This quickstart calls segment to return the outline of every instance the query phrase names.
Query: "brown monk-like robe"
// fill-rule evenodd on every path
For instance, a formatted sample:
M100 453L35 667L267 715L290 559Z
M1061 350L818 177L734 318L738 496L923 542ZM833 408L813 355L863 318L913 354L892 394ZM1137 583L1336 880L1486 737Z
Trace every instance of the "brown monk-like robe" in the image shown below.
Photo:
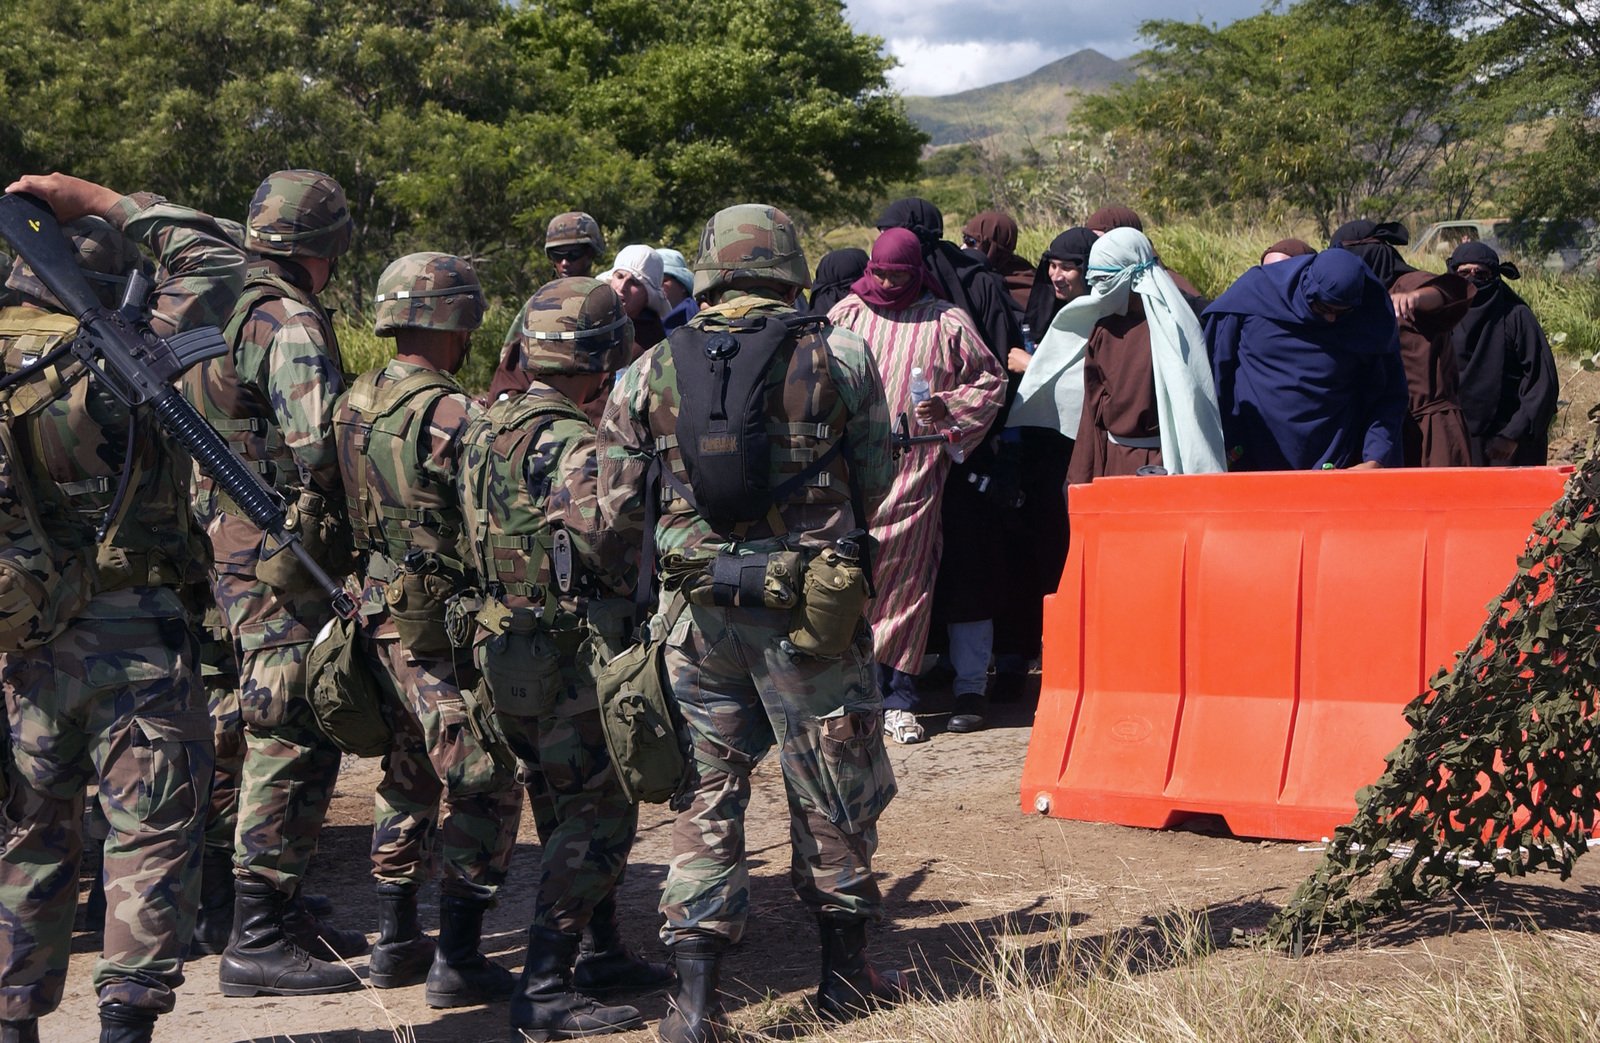
M1391 294L1431 287L1443 294L1444 303L1419 309L1413 321L1400 323L1401 354L1409 392L1409 410L1403 433L1405 466L1431 467L1471 466L1471 439L1460 404L1458 362L1450 340L1451 331L1467 315L1473 290L1470 284L1459 276L1412 270L1397 277L1390 286Z
M1128 314L1108 316L1099 321L1087 341L1083 371L1084 385L1083 411L1067 477L1072 484L1082 484L1102 476L1135 475L1140 467L1162 464L1159 442L1160 433L1154 383L1150 330L1140 298L1131 294ZM1116 444L1107 435L1126 441L1149 442L1149 447Z

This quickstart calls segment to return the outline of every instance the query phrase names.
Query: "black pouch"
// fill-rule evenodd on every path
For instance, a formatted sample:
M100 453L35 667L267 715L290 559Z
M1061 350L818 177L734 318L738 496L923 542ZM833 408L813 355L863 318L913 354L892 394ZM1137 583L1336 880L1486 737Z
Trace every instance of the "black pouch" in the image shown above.
M741 553L720 552L704 574L686 587L687 601L696 605L728 607L734 606L791 609L800 601L805 558L799 551L775 551L766 553Z

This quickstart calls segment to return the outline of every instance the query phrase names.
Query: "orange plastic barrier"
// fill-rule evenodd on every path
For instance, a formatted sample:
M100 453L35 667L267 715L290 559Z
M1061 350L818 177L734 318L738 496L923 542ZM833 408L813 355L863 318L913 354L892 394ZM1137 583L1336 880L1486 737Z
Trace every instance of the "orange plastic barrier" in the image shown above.
M1059 817L1163 829L1194 815L1219 815L1236 836L1319 839L1353 816L1355 791L1383 773L1385 755L1407 732L1399 710L1478 632L1488 604L1508 583L1533 522L1558 496L1571 468L1310 472L1104 479L1070 490L1071 547L1058 594L1046 599L1042 693L1022 777L1022 808Z

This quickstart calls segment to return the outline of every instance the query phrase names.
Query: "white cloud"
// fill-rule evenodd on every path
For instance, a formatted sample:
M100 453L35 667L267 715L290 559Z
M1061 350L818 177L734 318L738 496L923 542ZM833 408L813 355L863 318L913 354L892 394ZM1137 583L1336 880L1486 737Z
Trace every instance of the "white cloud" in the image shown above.
M937 43L918 38L906 39L891 38L887 41L889 50L901 63L889 75L891 86L907 95L938 95L952 93L1021 76L1061 56L1050 49L1034 41Z

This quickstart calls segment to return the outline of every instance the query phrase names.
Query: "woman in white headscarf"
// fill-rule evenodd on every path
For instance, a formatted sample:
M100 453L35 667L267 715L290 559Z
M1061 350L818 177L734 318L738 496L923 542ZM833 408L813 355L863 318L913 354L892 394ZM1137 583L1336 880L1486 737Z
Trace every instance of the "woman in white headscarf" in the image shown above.
M1137 474L1142 468L1157 467L1172 475L1226 471L1224 444L1202 329L1180 290L1156 259L1151 242L1135 228L1117 228L1098 239L1090 253L1086 275L1092 292L1067 304L1056 315L1023 380L1008 422L1012 426L1050 426L1077 440L1068 477L1075 485L1101 476Z

